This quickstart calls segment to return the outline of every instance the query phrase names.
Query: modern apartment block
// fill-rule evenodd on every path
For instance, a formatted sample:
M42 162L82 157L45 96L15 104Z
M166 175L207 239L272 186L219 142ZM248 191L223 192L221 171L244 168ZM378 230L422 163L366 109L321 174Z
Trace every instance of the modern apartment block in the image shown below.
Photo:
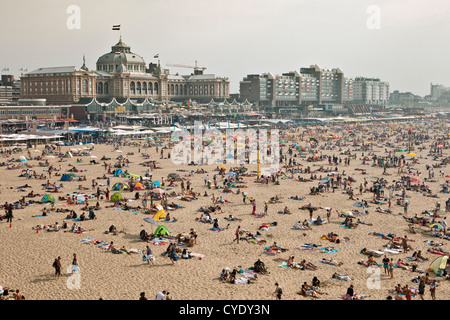
M0 105L5 105L16 104L17 102L21 97L21 92L20 81L15 80L13 75L3 75L1 76L0 87Z
M299 105L299 92L300 75L297 71L280 75L275 75L272 73L266 73L259 75L255 74L246 76L240 83L240 98L256 103L260 106L274 106L272 107L282 106Z
M389 98L389 83L387 82L380 81L380 79L374 78L356 77L353 82L353 103L358 104L384 105L388 104Z
M443 93L448 92L450 91L450 87L446 87L442 85L438 84L435 84L431 83L430 88L430 92L431 100L438 101L441 96Z
M296 71L275 75L271 73L247 75L240 83L240 95L241 99L247 99L251 102L261 105L277 107L278 106L291 106L327 104L343 104L352 102L353 80L345 77L343 72L339 68L331 69L323 69L316 65L312 65L308 68L301 68L300 72Z

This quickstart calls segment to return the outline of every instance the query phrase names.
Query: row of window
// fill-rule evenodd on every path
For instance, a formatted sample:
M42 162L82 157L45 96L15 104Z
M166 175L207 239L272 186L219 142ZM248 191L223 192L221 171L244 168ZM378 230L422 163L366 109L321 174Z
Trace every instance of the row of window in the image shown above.
M34 110L26 109L23 109L19 110L0 110L0 115L21 115L19 114L26 115L30 115L37 114L35 115L42 114L59 114L60 112L60 110L59 109L39 110L40 109Z
M97 71L113 71L118 69L119 68L119 64L114 64L116 65L111 64L105 65L107 64L103 65L97 65ZM126 67L128 71L143 72L145 72L145 66L141 65L133 64L127 64Z

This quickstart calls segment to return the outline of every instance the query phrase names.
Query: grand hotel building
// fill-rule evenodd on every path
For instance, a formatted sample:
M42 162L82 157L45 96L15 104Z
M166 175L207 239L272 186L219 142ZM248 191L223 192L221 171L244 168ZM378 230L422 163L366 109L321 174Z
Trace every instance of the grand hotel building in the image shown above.
M217 77L213 74L203 74L203 69L196 69L194 73L187 75L170 74L168 69L163 69L160 64L151 63L147 66L143 58L139 55L132 52L130 47L124 43L120 36L120 40L116 45L112 46L111 51L98 58L96 65L96 70L89 70L84 63L80 69L73 66L41 68L21 75L21 97L27 99L46 99L48 105L70 105L89 100L108 101L114 100L123 101L131 100L167 102L172 101L186 101L190 99L198 101L209 101L213 99L224 99L229 98L229 80L225 77Z

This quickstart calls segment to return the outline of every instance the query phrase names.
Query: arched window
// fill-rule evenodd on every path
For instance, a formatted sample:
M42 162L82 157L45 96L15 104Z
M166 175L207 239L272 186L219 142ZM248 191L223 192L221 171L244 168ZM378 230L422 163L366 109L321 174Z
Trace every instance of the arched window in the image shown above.
M88 93L88 83L87 79L83 79L83 93Z
M147 95L147 84L148 83L144 82L142 84L142 90L144 95Z
M153 83L151 82L149 82L148 86L149 94L152 95L153 95Z
M172 83L171 86L170 91L171 95L174 95L174 86Z
M104 85L103 90L104 94L109 94L109 86L107 82L105 82Z
M101 82L100 81L97 85L97 94L103 94L103 83Z
M187 95L187 85L184 85L184 95Z
M139 82L137 82L136 91L137 95L141 95L141 83Z
M135 84L133 80L130 84L130 94L134 95L135 93Z
M205 95L208 95L208 85L204 85L204 91Z
M157 94L155 95L159 94L159 85L156 81L154 84L154 94Z
M175 87L175 95L178 95L178 84L176 84Z

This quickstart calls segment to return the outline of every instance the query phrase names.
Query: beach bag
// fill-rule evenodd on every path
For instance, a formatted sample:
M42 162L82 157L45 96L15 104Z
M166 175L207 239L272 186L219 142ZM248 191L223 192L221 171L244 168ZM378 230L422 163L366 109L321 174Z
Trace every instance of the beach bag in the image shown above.
M143 262L146 262L147 260L147 259L146 255L143 255L142 258Z

